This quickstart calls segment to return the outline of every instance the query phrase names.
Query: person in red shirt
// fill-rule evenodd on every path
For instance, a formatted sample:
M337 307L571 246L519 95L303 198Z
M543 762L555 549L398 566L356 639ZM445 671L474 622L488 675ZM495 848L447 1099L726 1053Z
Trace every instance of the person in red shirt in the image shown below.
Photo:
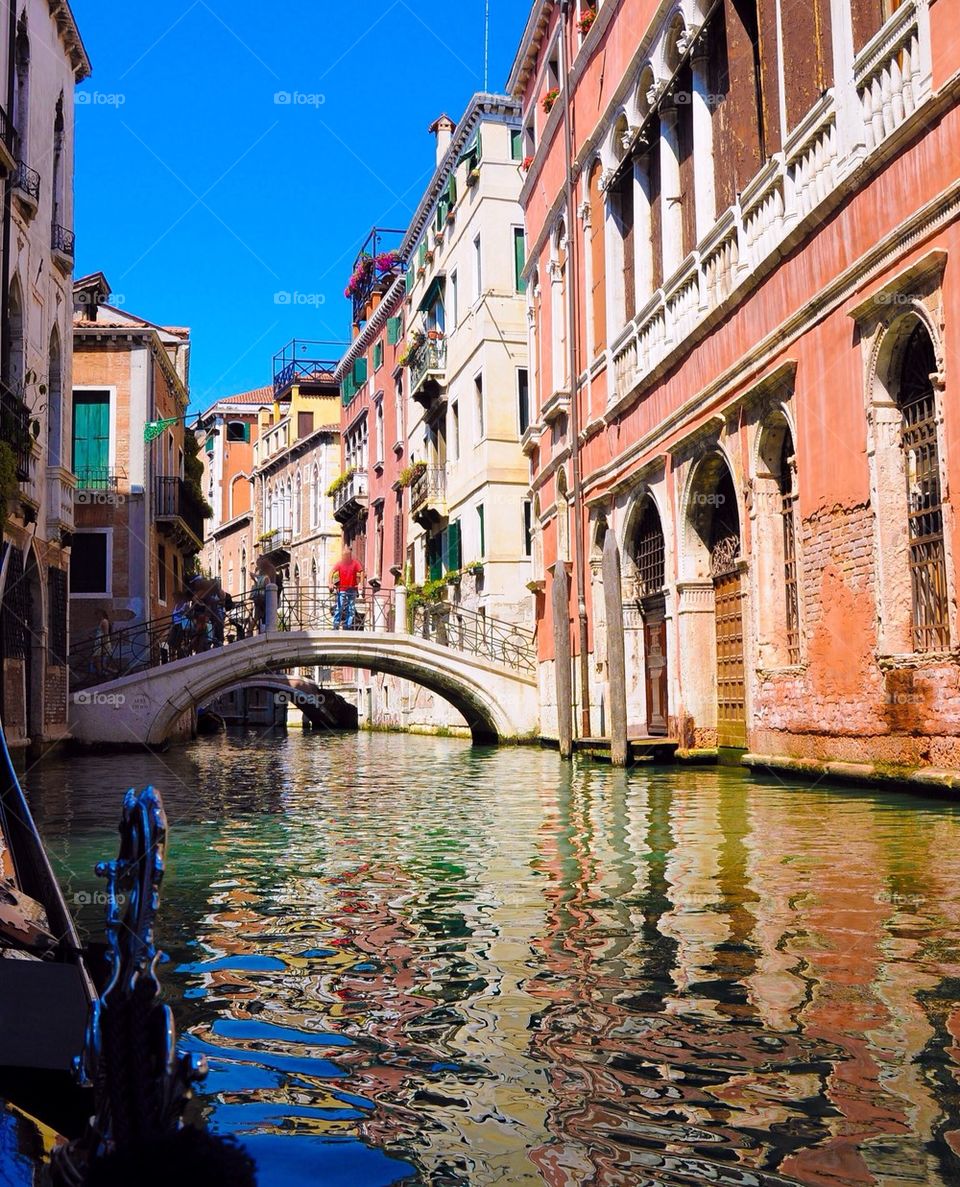
M357 596L362 583L363 567L353 556L350 547L344 547L340 561L333 568L331 575L331 583L335 591L335 604L333 618L333 630L342 629L353 630L355 622L355 613Z

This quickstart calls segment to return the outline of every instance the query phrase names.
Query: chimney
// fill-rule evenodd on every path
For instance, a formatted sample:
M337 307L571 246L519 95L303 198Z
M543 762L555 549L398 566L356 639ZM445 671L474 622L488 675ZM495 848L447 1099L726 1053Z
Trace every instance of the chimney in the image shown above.
M449 116L443 114L427 129L436 136L436 159L438 166L449 148L456 125Z

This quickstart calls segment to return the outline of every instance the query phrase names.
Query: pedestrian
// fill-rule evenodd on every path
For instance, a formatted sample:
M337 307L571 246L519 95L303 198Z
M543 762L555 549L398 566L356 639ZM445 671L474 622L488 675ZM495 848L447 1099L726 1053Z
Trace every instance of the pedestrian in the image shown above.
M333 630L341 629L352 630L355 624L357 595L362 584L363 566L353 557L352 550L348 547L344 547L340 561L333 568L331 575L331 583L335 592L335 602L333 618Z
M98 622L95 633L94 646L94 670L99 675L106 675L113 658L112 625L106 608L101 608L98 612Z

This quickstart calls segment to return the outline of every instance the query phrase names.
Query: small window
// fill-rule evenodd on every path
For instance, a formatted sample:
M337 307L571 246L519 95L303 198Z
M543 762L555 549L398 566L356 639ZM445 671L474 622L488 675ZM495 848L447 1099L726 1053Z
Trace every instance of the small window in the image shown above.
M75 534L71 555L70 572L71 594L108 594L110 589L108 566L108 537L106 532L85 532Z
M510 137L511 147L511 159L515 161L522 161L523 156L522 133L520 129L511 129Z
M401 334L401 319L397 317L388 318L387 325L387 340L390 345L394 345L399 342Z
M384 348L382 339L375 343L373 351L373 366L375 372L383 366L383 360Z
M250 439L250 422L236 421L227 422L226 429L226 441L229 443L248 443Z
M515 292L526 293L526 281L523 275L526 261L525 250L525 233L523 227L513 227L513 244L515 283Z
M160 602L165 603L167 599L167 574L166 551L165 546L161 544L158 547L157 557L158 567L158 595Z
M484 506L480 504L477 508L478 542L479 548L479 555L478 559L484 559L486 554L485 545L485 519Z
M475 399L477 440L478 442L484 438L485 434L485 415L483 385L483 379L482 374L476 376L475 381Z
M314 415L313 411L298 411L298 439L302 439L312 434L314 427Z
M520 437L526 432L530 423L529 394L529 381L527 368L518 368L517 373L518 418Z
M527 499L523 501L523 558L529 558L532 556L533 546L533 529L532 506L531 500Z

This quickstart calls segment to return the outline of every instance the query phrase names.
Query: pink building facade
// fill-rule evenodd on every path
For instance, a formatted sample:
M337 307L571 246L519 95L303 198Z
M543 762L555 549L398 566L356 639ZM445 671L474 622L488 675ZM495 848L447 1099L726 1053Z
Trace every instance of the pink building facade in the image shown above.
M667 735L689 752L728 748L761 765L949 780L960 770L956 532L950 494L960 478L950 360L956 358L959 293L950 256L960 237L955 141L959 130L956 16L947 0L820 0L783 11L771 0L606 1L599 6L534 4L512 72L509 90L522 101L528 169L524 191L534 411L523 445L532 465L543 734Z

